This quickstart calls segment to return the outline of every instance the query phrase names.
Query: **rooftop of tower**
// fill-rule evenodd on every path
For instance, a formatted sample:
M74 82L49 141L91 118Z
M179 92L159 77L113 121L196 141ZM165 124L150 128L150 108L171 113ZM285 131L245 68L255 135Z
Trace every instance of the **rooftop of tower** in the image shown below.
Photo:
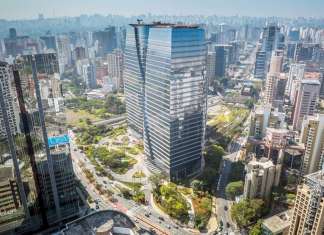
M194 24L176 23L167 23L159 21L155 21L151 23L145 23L141 20L137 20L137 23L131 24L129 25L134 27L139 26L147 26L159 28L200 28L201 26L202 25Z
M324 169L322 170L321 170L311 174L305 176L305 181L310 185L315 185L320 186L324 191Z

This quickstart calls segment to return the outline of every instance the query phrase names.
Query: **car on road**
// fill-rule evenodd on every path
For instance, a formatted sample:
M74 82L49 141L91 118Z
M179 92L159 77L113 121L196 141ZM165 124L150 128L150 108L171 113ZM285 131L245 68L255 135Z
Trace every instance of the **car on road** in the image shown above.
M164 221L164 218L160 216L157 218L162 221Z
M223 225L223 221L221 220L219 224L221 226L219 226L222 231Z
M145 213L146 218L147 217L150 217L150 214L149 213Z
M225 204L224 209L226 212L228 209L228 208Z
M103 183L106 184L107 184L107 181L103 180Z
M230 228L230 224L227 222L226 224L227 228Z

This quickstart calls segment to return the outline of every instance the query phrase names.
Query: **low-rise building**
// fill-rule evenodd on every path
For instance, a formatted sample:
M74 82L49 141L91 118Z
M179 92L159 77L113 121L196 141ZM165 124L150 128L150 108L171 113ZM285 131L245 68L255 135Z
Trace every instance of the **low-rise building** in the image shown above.
M262 235L284 235L288 234L290 223L290 219L292 214L292 210L288 210L281 213L275 215L268 218L263 221L261 226L262 230Z

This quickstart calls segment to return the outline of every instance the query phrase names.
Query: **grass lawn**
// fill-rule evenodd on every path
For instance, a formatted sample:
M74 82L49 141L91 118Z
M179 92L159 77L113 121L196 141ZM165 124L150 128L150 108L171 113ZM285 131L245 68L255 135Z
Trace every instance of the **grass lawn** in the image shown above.
M74 127L78 127L81 125L82 127L82 123L80 123L80 120L84 120L88 119L92 122L100 121L101 119L96 116L97 115L92 114L85 110L66 110L66 112L67 124L72 126Z
M124 184L133 190L135 191L139 191L143 185L144 184L132 182L124 182L122 181L120 182Z
M212 198L208 195L194 195L193 199L192 197L192 202L194 207L195 217L195 224L196 228L201 229L205 228L207 226L209 219L211 215L212 207Z

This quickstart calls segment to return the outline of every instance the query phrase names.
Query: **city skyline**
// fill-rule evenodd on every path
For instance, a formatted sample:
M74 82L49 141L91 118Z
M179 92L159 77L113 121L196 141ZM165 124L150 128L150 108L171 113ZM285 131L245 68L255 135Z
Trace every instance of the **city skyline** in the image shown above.
M177 15L181 16L188 15L205 15L236 16L234 15L245 16L268 17L274 16L291 18L298 17L310 17L321 18L324 7L324 2L320 0L313 0L311 4L305 0L289 0L283 1L275 0L270 2L264 1L252 0L218 0L214 1L210 0L205 0L203 5L201 2L190 0L191 1L179 0L175 1L167 0L166 1L156 0L148 2L141 0L136 2L127 0L119 1L105 0L96 0L92 1L78 0L66 1L60 0L53 2L48 1L32 0L27 4L22 6L21 2L17 0L9 1L5 0L2 4L0 11L0 18L8 20L33 19L37 18L38 14L42 14L46 17L52 18L57 17L70 16L72 17L84 14L90 15L95 14L109 15L107 14L130 16L145 14L172 15Z
M282 234L324 234L324 29L323 0L272 0L205 0L200 2L191 0L157 0L145 1L79 0L61 1L30 0L23 4L17 0L3 0L0 13L0 234L13 235L38 234L136 234L140 235L247 234L259 235Z

